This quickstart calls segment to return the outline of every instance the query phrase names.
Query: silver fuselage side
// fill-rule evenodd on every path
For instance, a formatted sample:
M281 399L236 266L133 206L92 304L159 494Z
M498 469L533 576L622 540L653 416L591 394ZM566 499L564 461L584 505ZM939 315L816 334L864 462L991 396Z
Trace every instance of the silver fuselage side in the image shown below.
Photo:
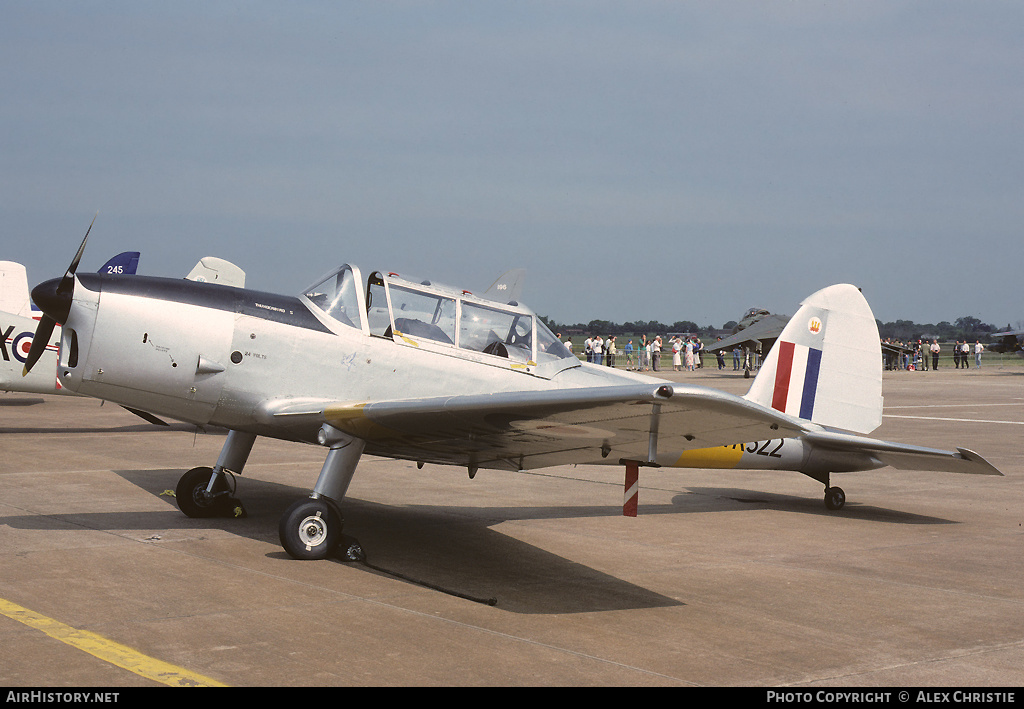
M344 325L328 317L305 299L213 284L140 276L111 278L96 274L79 274L74 293L74 303L63 331L58 375L63 386L77 392L162 416L202 425L208 424L270 436L315 441L315 429L289 433L260 419L260 408L268 401L359 402L463 394L537 390L613 384L649 380L639 375L583 363L574 358L538 363L463 349L399 333L378 337L364 327Z

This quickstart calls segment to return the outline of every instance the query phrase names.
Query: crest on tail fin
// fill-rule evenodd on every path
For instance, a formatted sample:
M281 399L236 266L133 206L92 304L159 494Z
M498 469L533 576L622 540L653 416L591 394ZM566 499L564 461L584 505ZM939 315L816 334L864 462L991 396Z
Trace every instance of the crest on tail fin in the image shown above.
M745 398L762 405L817 424L867 434L880 425L882 410L882 376L880 340L874 315L859 289L846 283L827 287L809 296L790 320L769 353Z

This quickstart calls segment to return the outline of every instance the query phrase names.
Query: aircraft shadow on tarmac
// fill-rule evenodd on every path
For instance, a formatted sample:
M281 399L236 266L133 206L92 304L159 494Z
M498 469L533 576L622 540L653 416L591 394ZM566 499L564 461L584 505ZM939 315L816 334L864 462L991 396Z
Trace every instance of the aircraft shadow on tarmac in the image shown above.
M681 602L489 529L503 519L492 509L445 507L395 507L348 498L344 507L346 530L366 545L367 565L355 562L338 565L387 576L455 595L483 601L496 597L494 605L505 611L528 614L559 614L679 606ZM189 519L179 511L173 498L163 494L174 486L183 471L175 470L113 471L127 481L167 501L167 512L133 511L31 515L0 518L0 525L37 530L64 530L78 528L106 531L138 531L217 529L239 536L270 543L276 548L266 556L283 564L326 563L293 561L279 546L277 535L278 519L291 502L308 494L308 490L246 478L240 493L248 515L240 519ZM585 514L612 516L615 510L605 507Z
M809 498L745 489L688 487L689 492L685 495L677 495L673 501L675 506L672 511L678 513L688 506L688 495L698 495L701 499L694 508L686 511L724 511L736 508L737 503L744 505L755 505L761 508L826 517L844 516L855 517L860 520L902 524L957 524L952 520L911 513L848 501L841 511L828 511L820 498Z
M345 504L346 533L357 536L364 547L367 563L352 562L345 565L471 599L491 600L502 610L526 614L560 614L665 607L685 605L679 601L490 529L501 522L540 519L618 517L622 510L613 506L517 507L391 506L350 497ZM183 515L166 491L174 488L181 470L114 471L125 480L167 502L167 512L131 511L23 516L0 519L0 525L34 529L157 530L218 529L276 546L266 557L288 564L315 563L294 561L278 548L277 522L287 505L306 494L306 490L245 477L240 494L248 515L240 519L191 519ZM689 488L689 492L676 495L670 504L640 504L640 515L665 514L736 510L738 504L806 514L836 515L824 509L821 500L727 488ZM854 504L852 509L838 513L879 522L906 524L947 524L951 521Z
M45 399L41 398L30 398L20 397L10 398L4 397L0 399L0 407L24 407L45 404Z

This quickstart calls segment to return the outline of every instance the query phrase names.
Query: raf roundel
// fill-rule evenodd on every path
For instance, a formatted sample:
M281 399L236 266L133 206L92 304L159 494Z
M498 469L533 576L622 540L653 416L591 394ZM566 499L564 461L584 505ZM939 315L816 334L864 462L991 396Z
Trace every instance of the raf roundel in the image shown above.
M33 341L33 333L29 332L24 332L17 335L13 340L13 344L12 351L16 359L20 362L25 363Z

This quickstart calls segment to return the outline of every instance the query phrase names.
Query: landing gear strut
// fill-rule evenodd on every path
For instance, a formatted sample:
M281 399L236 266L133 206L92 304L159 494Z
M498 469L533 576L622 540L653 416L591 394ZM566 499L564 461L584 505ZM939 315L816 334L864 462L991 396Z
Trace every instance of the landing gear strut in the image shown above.
M344 499L364 447L364 441L347 435L325 424L321 429L318 439L323 445L329 445L330 449L310 498L296 502L287 509L279 522L279 538L284 549L293 558L303 560L323 559L332 556L342 539L347 540L344 556L347 560L356 560L362 553L356 541L343 536L343 519L336 506Z
M343 519L337 506L344 498L364 447L364 441L350 436L325 424L318 435L319 442L330 448L311 497L292 504L281 517L279 524L279 537L284 550L295 559L324 559L334 554L340 543L344 545L343 558L348 561L358 561L365 557L357 541L343 535ZM179 481L175 493L179 508L189 517L200 518L219 516L244 516L245 512L240 502L233 497L233 486L229 482L233 475L241 473L257 435L231 430L228 435L215 468L199 467L186 472Z

